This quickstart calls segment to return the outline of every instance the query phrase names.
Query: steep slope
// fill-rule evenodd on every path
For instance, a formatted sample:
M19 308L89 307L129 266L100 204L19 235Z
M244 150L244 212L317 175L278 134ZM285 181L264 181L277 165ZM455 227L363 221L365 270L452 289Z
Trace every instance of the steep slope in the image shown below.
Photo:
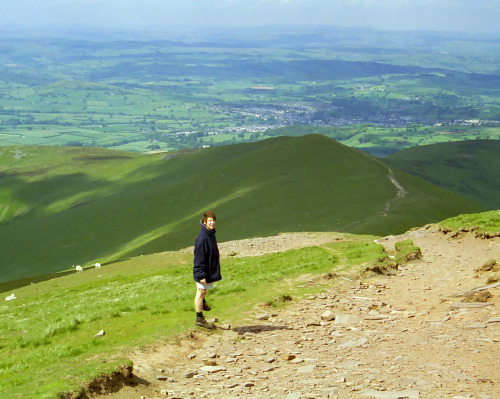
M405 188L405 196L398 195L398 188L389 177L389 168L378 160L320 135L312 135L295 138L282 137L255 143L213 148L183 153L144 156L100 150L98 154L91 149L72 149L72 162L67 149L53 148L48 150L54 163L50 168L41 165L35 169L37 148L21 149L32 156L30 163L23 157L18 161L27 163L24 167L11 158L13 149L1 151L10 154L9 170L16 170L15 182L10 181L8 196L2 191L1 198L10 198L6 204L25 203L26 211L0 226L1 263L0 281L51 273L96 261L104 262L191 245L199 228L198 221L202 212L211 207L218 214L218 241L269 235L287 231L339 231L376 234L399 233L412 227L459 214L480 211L480 207L457 195L436 187L417 178L394 171L394 178ZM64 153L62 164L56 165L60 150ZM4 176L7 182L15 177Z
M500 140L476 140L444 143L415 147L403 150L384 158L384 162L405 172L419 177L445 189L456 192L483 206L487 209L500 209Z

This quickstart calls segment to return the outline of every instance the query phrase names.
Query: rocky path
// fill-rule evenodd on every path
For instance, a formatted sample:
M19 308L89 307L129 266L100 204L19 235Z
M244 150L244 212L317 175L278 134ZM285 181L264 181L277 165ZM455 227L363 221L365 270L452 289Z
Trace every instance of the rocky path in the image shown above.
M462 302L464 297L457 296L485 283L485 277L474 270L491 259L500 260L500 239L480 240L468 235L456 238L428 229L409 232L402 236L385 238L379 241L390 251L396 242L410 237L422 249L423 259L405 265L393 277L379 276L360 281L333 280L329 289L300 301L292 301L287 309L275 312L269 309L259 308L249 315L247 322L230 330L219 330L215 333L200 331L193 333L193 340L137 352L131 355L134 362L132 383L115 393L106 395L106 399L199 398L383 398L461 398L500 399L500 286L482 290L484 302Z

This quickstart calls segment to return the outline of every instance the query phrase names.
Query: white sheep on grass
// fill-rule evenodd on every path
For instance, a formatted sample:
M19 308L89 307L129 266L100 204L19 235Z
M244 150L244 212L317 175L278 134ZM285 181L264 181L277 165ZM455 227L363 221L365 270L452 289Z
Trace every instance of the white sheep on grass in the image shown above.
M83 272L83 268L79 265L78 264L75 268L76 272L78 273Z
M95 263L94 266L96 268L101 268L101 264L99 263Z

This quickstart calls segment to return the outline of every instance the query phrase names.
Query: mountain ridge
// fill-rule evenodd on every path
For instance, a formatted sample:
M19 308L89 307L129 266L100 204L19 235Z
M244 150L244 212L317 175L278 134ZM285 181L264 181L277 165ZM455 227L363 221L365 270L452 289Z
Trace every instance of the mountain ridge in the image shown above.
M46 149L45 155L55 159L59 151L66 151L65 165L73 159L82 161L66 170L64 165L54 165L52 169L29 168L28 155L20 160L28 165L25 170L18 166L16 181L9 193L14 202L22 197L30 211L0 226L0 241L4 245L0 281L69 270L72 265L114 261L119 259L190 246L199 228L198 219L205 209L213 208L219 216L219 241L260 236L267 236L289 231L337 231L381 235L395 233L461 213L471 213L483 210L479 206L453 193L443 190L417 178L394 170L394 176L409 194L392 202L387 216L382 216L388 202L396 197L397 189L388 177L388 166L379 160L321 135L309 135L295 138L283 137L253 143L203 149L173 156L162 154L139 156L94 149L62 148ZM56 197L50 204L37 204L37 190ZM26 153L37 151L31 147Z

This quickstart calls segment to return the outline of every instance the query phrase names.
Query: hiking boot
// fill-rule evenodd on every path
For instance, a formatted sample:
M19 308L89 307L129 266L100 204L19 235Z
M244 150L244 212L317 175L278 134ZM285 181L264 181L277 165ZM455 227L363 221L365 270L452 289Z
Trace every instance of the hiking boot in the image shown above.
M203 302L203 311L210 311L211 309L211 307L205 302Z
M195 325L199 327L208 328L206 329L211 329L215 328L215 325L207 322L204 317L197 317L196 320Z

